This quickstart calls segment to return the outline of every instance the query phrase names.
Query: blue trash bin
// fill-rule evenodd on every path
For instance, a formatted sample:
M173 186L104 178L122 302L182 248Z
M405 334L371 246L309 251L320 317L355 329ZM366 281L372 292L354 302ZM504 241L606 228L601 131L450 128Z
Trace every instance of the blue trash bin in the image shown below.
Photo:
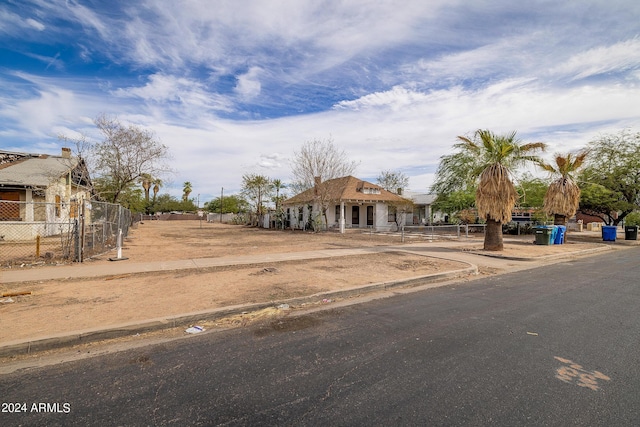
M617 227L615 226L602 226L602 237L603 241L616 241Z
M557 230L556 235L554 240L554 244L563 244L566 231L566 226L559 225L558 227L557 225Z

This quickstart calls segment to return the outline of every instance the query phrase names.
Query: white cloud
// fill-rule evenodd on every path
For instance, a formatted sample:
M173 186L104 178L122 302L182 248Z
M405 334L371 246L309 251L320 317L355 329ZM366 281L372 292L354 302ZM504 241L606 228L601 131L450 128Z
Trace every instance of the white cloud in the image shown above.
M251 67L248 72L237 77L237 84L235 88L236 92L245 100L250 100L260 95L261 89L261 85L259 79L260 74L262 70L258 67Z
M281 169L285 166L286 158L282 154L278 153L272 153L270 154L261 154L260 159L257 164L258 167L265 169L269 169L276 170Z
M396 86L389 91L377 92L367 95L356 100L348 101L341 101L334 106L335 109L348 108L346 109L358 110L363 108L380 107L385 107L395 111L410 107L415 104L424 102L427 97L427 95L409 90L400 86Z
M602 46L585 51L574 55L565 62L551 69L550 72L569 76L572 80L576 80L607 73L617 73L640 68L640 38L637 37L607 46Z
M139 98L146 102L157 104L162 103L168 104L177 103L182 108L181 113L185 113L191 115L198 115L202 114L203 110L224 111L228 112L233 110L233 102L226 97L209 92L203 83L192 79L177 77L171 75L159 74L154 74L149 76L147 83L143 86L122 88L117 89L112 93L118 97L134 97Z
M36 29L38 31L44 31L46 27L45 25L40 22L36 21L35 19L29 18L24 21L32 28Z

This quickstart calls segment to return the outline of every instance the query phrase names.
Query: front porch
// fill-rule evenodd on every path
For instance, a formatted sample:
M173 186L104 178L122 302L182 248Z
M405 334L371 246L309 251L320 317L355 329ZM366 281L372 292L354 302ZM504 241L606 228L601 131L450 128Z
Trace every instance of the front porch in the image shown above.
M326 222L329 229L336 229L343 232L346 229L371 229L375 231L392 231L396 229L395 217L389 214L389 210L387 205L383 203L350 202L342 202L339 204L333 205L326 210ZM297 229L326 229L325 220L321 210L310 205L303 206L293 206L285 208L285 220L288 228Z

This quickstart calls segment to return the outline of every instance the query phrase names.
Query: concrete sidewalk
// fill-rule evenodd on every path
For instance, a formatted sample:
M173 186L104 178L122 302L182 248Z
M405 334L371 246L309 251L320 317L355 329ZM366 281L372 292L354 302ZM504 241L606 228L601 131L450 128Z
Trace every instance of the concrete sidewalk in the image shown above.
M559 261L567 257L590 254L595 251L610 249L605 245L586 251L566 251L561 257L556 254L549 257L508 257L498 253L493 257L471 251L459 250L465 243L457 240L426 243L408 243L401 246L370 247L347 249L332 249L300 252L271 254L134 263L128 260L25 269L5 270L0 273L0 282L5 284L73 278L77 279L143 273L212 268L226 266L250 265L288 261L352 256L391 251L404 251L431 257L464 263L466 268L424 276L382 283L376 283L339 291L305 296L277 302L271 301L257 304L241 305L154 319L147 319L137 322L109 326L102 328L67 332L51 336L19 341L0 343L0 357L53 349L102 340L143 333L190 324L263 309L282 303L297 306L306 303L358 295L411 285L415 286L438 282L444 282L477 274L479 266L505 272L521 270ZM477 245L477 241L467 243Z
M49 280L93 278L128 274L211 268L226 266L248 265L298 260L314 259L360 255L384 251L379 247L344 249L332 249L300 252L237 256L146 262L134 262L125 259L108 263L93 264L90 260L83 264L77 264L35 268L6 270L0 271L0 283L11 283Z

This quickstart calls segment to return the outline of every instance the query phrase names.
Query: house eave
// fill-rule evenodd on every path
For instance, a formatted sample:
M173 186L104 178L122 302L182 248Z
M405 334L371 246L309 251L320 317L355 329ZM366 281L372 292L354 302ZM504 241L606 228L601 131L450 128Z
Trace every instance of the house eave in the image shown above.
M7 190L19 190L36 189L36 187L32 185L24 184L16 184L4 183L0 183L0 189Z
M342 202L347 203L355 204L364 203L387 203L391 201L387 200L364 199L340 199L336 200L329 200L329 204L338 204ZM290 202L284 202L282 206L293 206L305 204L313 204L316 200L310 199L312 200L301 200Z

